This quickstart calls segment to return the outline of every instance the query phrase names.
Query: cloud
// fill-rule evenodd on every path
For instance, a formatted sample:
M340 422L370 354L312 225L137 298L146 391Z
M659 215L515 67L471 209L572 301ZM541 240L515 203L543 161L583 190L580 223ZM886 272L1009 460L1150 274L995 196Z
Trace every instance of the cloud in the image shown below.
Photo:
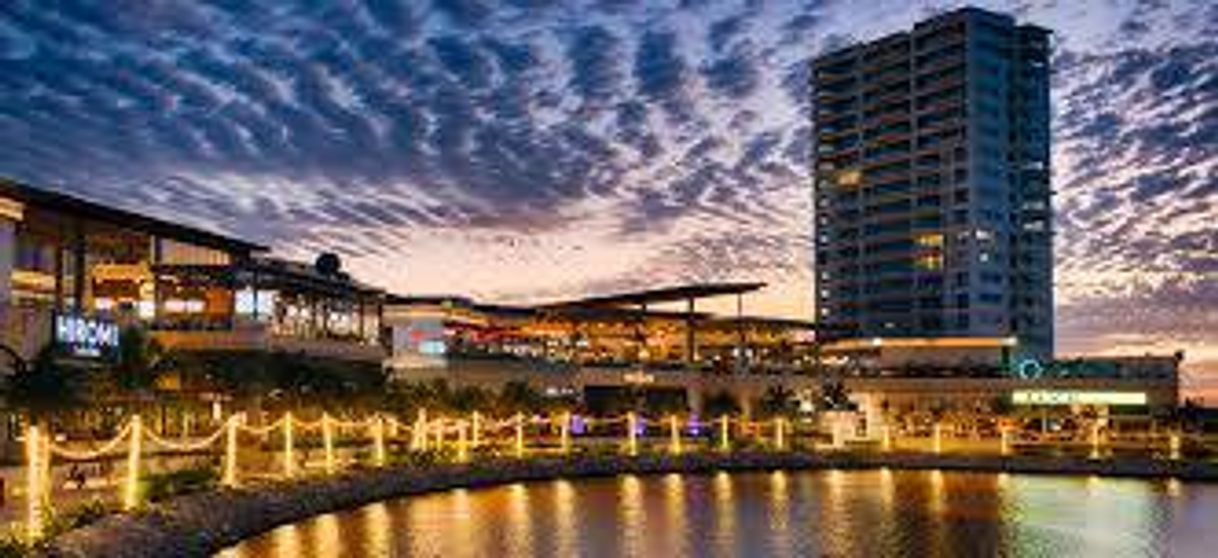
M904 28L924 13L957 3L718 2L714 1L575 3L552 0L398 0L121 2L9 2L0 20L0 174L268 242L284 254L308 257L314 249L336 248L371 281L405 292L444 290L515 300L689 280L760 277L774 285L758 306L785 313L809 311L811 57L822 51ZM1218 7L1186 2L1125 8L1097 2L1014 4L1023 18L1057 28L1053 105L1058 298L1064 347L1150 336L1139 320L1202 347L1218 340L1188 336L1211 327L1214 293L1218 198L1218 27Z

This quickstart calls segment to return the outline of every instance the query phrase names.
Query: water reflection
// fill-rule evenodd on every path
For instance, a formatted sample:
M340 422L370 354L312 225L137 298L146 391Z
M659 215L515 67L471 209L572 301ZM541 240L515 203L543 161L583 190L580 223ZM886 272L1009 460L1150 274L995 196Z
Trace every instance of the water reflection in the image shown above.
M230 558L385 556L503 557L546 556L659 556L666 558L713 556L879 556L908 554L958 556L1023 555L1056 556L1208 556L1217 545L1218 486L1170 481L1154 482L1116 479L879 470L726 474L702 476L623 477L511 485L481 490L459 490L387 502L282 527L220 554Z

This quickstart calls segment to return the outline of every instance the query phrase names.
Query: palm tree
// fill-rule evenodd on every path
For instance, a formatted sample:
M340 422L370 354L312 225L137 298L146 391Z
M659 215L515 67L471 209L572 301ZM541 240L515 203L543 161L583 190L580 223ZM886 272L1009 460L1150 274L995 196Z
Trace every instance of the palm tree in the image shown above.
M726 390L722 390L706 398L704 402L704 413L709 417L718 417L726 415L734 415L739 413L741 409L739 402L731 393Z
M762 397L759 404L759 410L762 415L771 417L780 416L787 416L795 414L797 410L797 404L795 400L793 391L780 385L773 385L768 388Z
M63 363L51 347L47 346L39 352L31 363L18 363L3 386L8 405L21 413L29 424L37 424L45 428L50 421L64 412L80 407L84 404L83 375L79 369Z
M117 362L111 369L110 381L118 396L126 401L146 402L154 398L159 387L159 383L169 369L170 361L168 353L161 344L138 327L129 327L122 332L117 349Z

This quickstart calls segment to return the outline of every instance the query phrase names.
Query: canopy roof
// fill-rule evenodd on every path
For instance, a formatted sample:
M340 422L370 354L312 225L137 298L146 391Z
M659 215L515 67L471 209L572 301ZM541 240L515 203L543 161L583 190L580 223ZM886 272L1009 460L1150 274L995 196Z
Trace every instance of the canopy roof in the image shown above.
M589 307L605 307L667 303L727 295L737 295L753 292L764 288L767 284L758 282L742 282L740 283L701 283L623 293L588 297L542 305L538 308Z

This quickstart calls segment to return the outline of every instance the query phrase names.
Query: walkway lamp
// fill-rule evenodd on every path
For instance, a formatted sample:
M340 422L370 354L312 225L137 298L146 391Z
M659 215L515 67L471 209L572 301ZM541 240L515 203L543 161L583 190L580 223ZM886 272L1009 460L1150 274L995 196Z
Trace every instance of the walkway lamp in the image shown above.
M295 475L294 442L293 421L292 412L286 412L283 421L284 450L283 455L283 468L285 477L290 478Z
M676 415L671 415L669 418L670 434L670 452L675 455L682 453L682 446L681 441L679 420Z
M726 415L724 415L719 418L719 451L726 452L730 450L729 424L730 418Z
M627 431L628 438L627 449L629 456L637 456L638 452L637 429L638 423L636 413L632 411L627 414Z
M138 506L138 489L141 451L140 444L142 436L142 423L139 415L134 415L132 419L131 437L127 460L127 470L122 501L124 510L132 510Z
M563 454L569 454L570 450L570 430L571 416L570 412L563 412L561 418L560 439L561 437L561 449Z

